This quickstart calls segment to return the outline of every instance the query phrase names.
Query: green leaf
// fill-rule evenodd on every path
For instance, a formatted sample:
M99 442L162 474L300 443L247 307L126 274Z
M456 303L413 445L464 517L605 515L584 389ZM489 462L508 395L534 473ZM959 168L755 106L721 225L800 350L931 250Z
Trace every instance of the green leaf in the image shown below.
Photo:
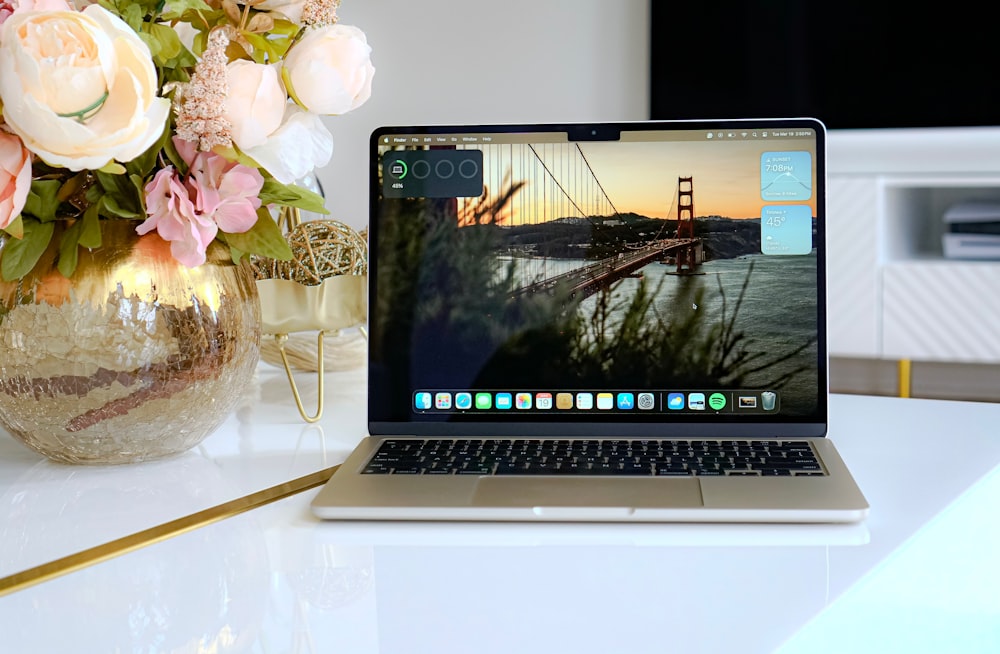
M59 255L57 267L62 276L69 278L73 275L78 264L79 256L79 247L95 248L100 247L102 241L99 218L99 210L97 205L90 205L85 212L82 219L75 222L65 230L59 244Z
M233 262L238 264L243 257L247 256L248 253L242 251L234 247L230 246L230 256Z
M23 224L23 220L20 214L12 220L3 230L5 232L11 236L18 239L22 238L24 233Z
M245 253L251 253L278 260L290 260L293 256L286 240L275 222L266 208L262 207L257 210L258 219L250 230L244 233L226 233L220 232L219 235L231 249L235 249Z
M124 5L124 10L121 10L121 4L119 4L119 12L122 19L136 32L141 34L141 26L143 21L144 13L139 3L132 2Z
M163 65L163 63L177 57L183 53L185 49L177 33L171 26L160 23L150 23L148 26L150 38L157 43L157 50L153 52L154 58L158 64Z
M26 275L36 264L50 243L54 230L55 222L40 222L33 220L24 220L24 237L20 239L8 239L0 253L0 276L7 281L12 281Z
M114 161L110 161L106 164L97 170L101 172L107 173L113 175L121 175L126 172L126 168L121 164Z
M265 61L277 61L280 56L268 38L262 35L241 30L240 35L250 43L254 50L253 56L257 63L265 63Z
M293 184L283 184L270 178L265 180L259 196L263 204L276 204L297 207L303 210L321 214L329 214L323 196L307 189Z
M293 36L298 31L299 27L292 24L288 35L282 35L275 29L270 30L266 35L242 30L239 34L248 41L256 51L253 56L260 63L265 62L264 54L266 53L266 61L275 62L281 60L286 54L293 42ZM276 26L280 23L276 20Z
M211 12L211 7L202 0L170 0L169 5L169 9L162 14L161 19L167 21L175 20L181 17L186 11L191 10L197 12Z
M212 26L221 23L228 22L228 19L222 10L208 12L185 12L184 20L189 22L199 28L194 37L192 45L191 52L196 56L201 56L207 46L208 33Z
M140 199L144 199L145 195L145 182L144 178L139 175L135 174L129 174L129 179L132 183L136 190L139 195Z
M55 219L59 203L57 196L61 185L60 180L33 180L29 191L23 212L35 217L44 223Z
M293 36L297 34L301 27L292 21L281 19L274 19L274 26L270 33L274 35L278 35Z
M156 62L160 64L160 59L159 57L161 49L161 44L155 36L149 33L142 31L138 31L138 36L146 45L150 51L150 53Z
M94 249L101 246L102 242L102 236L100 228L99 209L97 205L91 205L86 210L81 221L79 221L81 228L79 243L81 246Z
M143 153L126 164L126 170L131 175L137 175L143 179L151 173L156 163L159 154L166 142L170 140L170 121L167 121L162 134L158 140Z
M59 256L57 266L58 270L64 277L68 278L72 276L78 264L79 245L79 240L82 229L82 222L76 222L64 231L59 244Z
M192 52L197 56L203 53L207 43L207 33L200 31L196 33L192 42Z
M87 181L87 172L81 172L76 175L68 179L60 188L57 194L57 200L60 202L66 201L80 190Z
M128 193L130 184L125 178L123 174L114 174L98 170L94 172L97 179L106 192Z
M167 139L163 145L163 150L168 160L182 176L186 175L188 171L188 167L186 163L180 155L173 143L172 139Z
M95 174L101 186L105 189L106 193L101 199L102 213L109 216L130 219L144 218L142 207L141 192L127 175L115 175L96 171Z
M99 206L102 213L111 217L133 220L137 220L145 217L142 213L127 206L122 206L119 201L119 196L109 193L102 197Z

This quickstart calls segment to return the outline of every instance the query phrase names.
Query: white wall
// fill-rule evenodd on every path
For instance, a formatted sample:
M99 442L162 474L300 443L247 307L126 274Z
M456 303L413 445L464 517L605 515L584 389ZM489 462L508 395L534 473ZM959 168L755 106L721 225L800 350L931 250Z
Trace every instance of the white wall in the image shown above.
M371 100L353 112L326 120L335 138L333 160L318 173L326 194L331 217L359 229L368 223L367 139L375 127L388 124L611 121L640 120L648 117L648 0L506 0L499 2L464 0L343 0L339 13L342 23L359 26L368 37L376 70Z

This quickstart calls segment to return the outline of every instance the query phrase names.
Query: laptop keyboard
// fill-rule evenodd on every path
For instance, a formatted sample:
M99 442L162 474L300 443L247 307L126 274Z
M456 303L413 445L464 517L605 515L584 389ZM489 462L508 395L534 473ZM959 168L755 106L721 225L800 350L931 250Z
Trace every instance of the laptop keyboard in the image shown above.
M517 439L391 439L383 442L364 470L363 474L452 475L588 475L677 477L694 476L821 476L826 475L809 441L653 440L539 440Z

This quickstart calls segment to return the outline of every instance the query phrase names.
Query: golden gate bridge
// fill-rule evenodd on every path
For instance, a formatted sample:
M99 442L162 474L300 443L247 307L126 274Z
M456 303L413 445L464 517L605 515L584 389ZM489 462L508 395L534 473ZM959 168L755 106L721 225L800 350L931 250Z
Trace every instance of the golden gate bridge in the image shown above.
M517 225L524 232L531 232L530 227L565 223L588 224L591 228L591 243L575 244L581 251L582 264L570 270L552 264L553 259L572 260L565 256L551 257L534 249L535 243L512 244L510 253L518 259L517 275L510 293L515 296L551 291L558 287L577 298L586 297L636 272L654 261L673 265L670 274L685 275L697 274L704 259L702 241L694 235L694 198L692 177L679 177L666 220L661 220L657 231L640 231L617 209L578 143L504 144L484 148L484 185L491 189L509 189L515 184L521 185L496 221L500 224ZM604 257L587 261L584 251L598 245ZM676 209L676 228L669 223Z

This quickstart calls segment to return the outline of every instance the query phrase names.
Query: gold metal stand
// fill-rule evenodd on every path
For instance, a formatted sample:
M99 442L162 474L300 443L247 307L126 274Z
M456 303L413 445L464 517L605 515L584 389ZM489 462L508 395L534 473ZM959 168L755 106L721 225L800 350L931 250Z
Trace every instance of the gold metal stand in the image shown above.
M274 337L279 349L280 354L297 408L303 419L308 423L315 423L322 418L324 406L324 348L323 350L325 331L319 331L317 338L317 368L318 396L315 414L311 416L307 413L302 402L285 349L285 344L288 338L288 334L276 334Z
M267 343L268 362L276 364L279 357L284 367L298 411L306 423L316 423L322 418L324 407L324 376L326 368L336 368L336 361L326 365L324 359L324 340L329 332L337 336L342 329L359 327L363 336L368 339L363 326L367 317L366 287L367 275L367 244L365 238L346 225L332 220L303 221L299 208L282 207L277 219L278 227L285 235L293 255L291 261L261 260L256 263L255 274L261 301L263 335L274 335L277 352ZM316 360L309 354L305 369L317 371L318 397L315 411L312 415L305 409L292 369L303 370L303 358L298 347L302 343L289 335L318 331ZM336 357L339 353L332 341L331 356Z

